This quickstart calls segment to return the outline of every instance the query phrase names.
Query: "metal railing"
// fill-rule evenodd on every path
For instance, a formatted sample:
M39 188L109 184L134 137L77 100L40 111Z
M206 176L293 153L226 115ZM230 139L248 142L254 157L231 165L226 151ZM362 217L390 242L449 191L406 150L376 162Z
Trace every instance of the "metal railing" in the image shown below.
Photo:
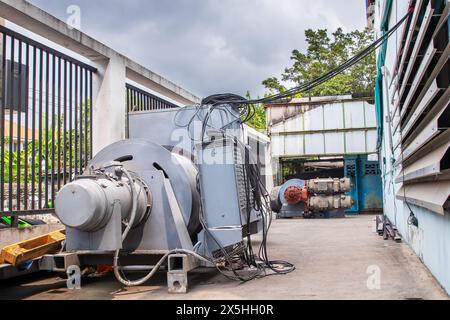
M154 95L129 84L126 84L126 136L128 137L129 129L129 113L132 112L144 111L159 110L178 108L180 107L175 104Z
M53 200L58 190L78 174L82 173L92 155L92 79L96 69L91 66L6 28L0 26L0 125L0 218L11 216L11 226L17 226L19 216L23 216L53 212Z

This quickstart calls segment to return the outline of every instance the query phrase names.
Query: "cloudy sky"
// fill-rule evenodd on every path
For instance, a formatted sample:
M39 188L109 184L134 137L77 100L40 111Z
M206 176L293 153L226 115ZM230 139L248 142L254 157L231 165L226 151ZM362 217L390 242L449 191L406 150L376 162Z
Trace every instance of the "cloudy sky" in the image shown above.
M243 94L249 89L253 96L262 95L264 91L261 81L271 76L278 76L289 63L291 51L296 48L301 50L305 48L304 30L308 28L326 28L332 31L341 26L346 31L365 28L365 0L166 0L31 0L31 2L64 21L68 19L67 8L71 5L78 5L81 10L81 30L152 70L198 95L203 96L215 93L230 92Z

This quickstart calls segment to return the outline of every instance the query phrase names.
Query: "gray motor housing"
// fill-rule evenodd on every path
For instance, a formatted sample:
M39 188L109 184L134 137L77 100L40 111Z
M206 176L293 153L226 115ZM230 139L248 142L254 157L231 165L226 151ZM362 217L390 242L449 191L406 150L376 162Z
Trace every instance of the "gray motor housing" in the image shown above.
M132 194L128 179L123 179L123 177L115 177L110 173L99 173L94 176L88 176L80 177L73 182L63 187L60 191L55 201L55 208L59 219L66 227L88 232L94 232L104 228L113 215L114 207L116 203L120 203L120 216L122 220L129 218L132 206ZM151 211L151 197L149 193L144 190L144 186L140 182L136 181L134 187L139 195L134 226L136 226L143 222L145 215ZM118 168L120 164L116 164L115 168ZM78 214L73 214L75 209Z

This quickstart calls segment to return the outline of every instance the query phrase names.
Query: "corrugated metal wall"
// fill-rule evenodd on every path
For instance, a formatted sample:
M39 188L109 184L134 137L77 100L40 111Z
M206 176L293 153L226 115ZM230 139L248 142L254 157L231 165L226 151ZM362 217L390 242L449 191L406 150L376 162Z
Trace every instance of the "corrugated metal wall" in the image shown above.
M268 129L271 139L272 157L279 158L315 156L322 156L360 154L367 154L376 152L377 129L375 106L364 100L353 99L349 96L342 96L326 101L299 103L294 101L286 105L267 105Z

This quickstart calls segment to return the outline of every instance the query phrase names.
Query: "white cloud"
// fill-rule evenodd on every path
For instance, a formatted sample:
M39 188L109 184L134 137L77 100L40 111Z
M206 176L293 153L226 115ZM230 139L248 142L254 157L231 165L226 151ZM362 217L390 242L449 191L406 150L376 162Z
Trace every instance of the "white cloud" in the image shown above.
M294 48L305 49L304 30L308 28L327 28L331 30L341 27L347 31L365 27L365 0L176 0L167 1L151 0L131 0L127 1L111 0L32 0L31 2L55 15L65 21L67 6L73 4L80 5L82 12L82 30L115 49L182 86L201 96L222 92L232 92L243 94L249 89L253 95L263 94L264 90L260 82L270 76L279 75L290 62L290 53Z

